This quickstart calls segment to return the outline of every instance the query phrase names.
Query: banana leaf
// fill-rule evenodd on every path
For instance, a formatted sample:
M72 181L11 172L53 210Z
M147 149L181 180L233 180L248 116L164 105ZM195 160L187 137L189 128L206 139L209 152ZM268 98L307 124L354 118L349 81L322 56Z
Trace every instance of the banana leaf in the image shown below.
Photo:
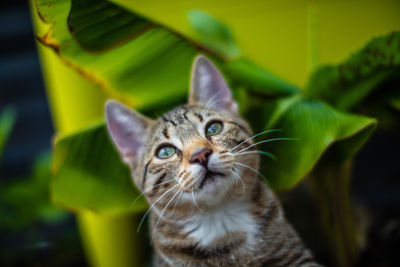
M39 41L54 50L64 62L98 85L112 97L120 100L131 106L138 108L146 107L173 100L187 94L187 90L191 64L196 54L203 53L213 57L217 64L228 65L232 62L241 62L246 60L237 56L239 50L234 44L228 29L211 17L198 12L194 12L195 24L199 25L208 21L212 29L216 29L217 33L203 31L203 35L214 36L211 42L195 42L181 35L114 4L104 0L36 0L39 16L46 22L52 24L50 29L44 36L38 36ZM256 89L269 92L269 88L273 88L272 93L288 95L298 91L298 89L278 78L271 79L272 75L253 64L247 64L249 68L254 68L258 75L258 81ZM228 55L220 53L224 47L230 47L233 52ZM249 79L240 79L244 74L236 80L241 84L246 84ZM240 72L242 68L236 68L236 72ZM220 32L226 33L221 38ZM205 36L202 40L208 40Z
M133 184L128 167L122 163L118 154L111 142L106 132L104 124L98 124L78 132L57 138L53 158L52 167L54 178L51 185L52 199L54 203L58 205L76 212L88 210L98 213L112 215L143 210L147 205L143 197L135 201L139 193Z
M376 127L376 120L372 118L346 113L335 109L320 101L308 99L301 96L295 96L277 100L264 110L267 121L264 129L281 129L277 134L267 136L272 141L259 144L259 150L271 153L275 156L274 160L268 157L264 158L261 169L271 187L278 191L287 190L295 186L311 172L325 153L331 153L329 160L339 165L354 156L363 145ZM288 138L288 140L280 140L280 138Z

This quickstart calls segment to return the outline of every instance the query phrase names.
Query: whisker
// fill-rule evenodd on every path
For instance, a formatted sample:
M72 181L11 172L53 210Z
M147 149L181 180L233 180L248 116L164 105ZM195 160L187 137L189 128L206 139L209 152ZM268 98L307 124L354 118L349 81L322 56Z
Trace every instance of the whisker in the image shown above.
M245 164L243 164L238 162L234 162L232 163L246 168L247 168L257 174L262 177L265 182L268 182L267 178L261 173L257 170Z
M216 97L224 91L220 91L218 92L211 97L206 103L204 106L207 108L208 108L212 105L210 104L214 104L216 103L213 103L215 97ZM217 100L216 104L217 102L218 102Z
M212 109L212 105L214 105L220 102L224 102L226 100L224 99L218 99L210 103L207 107L207 108Z
M168 202L164 208L159 216L159 217L156 223L155 227L153 231L152 240L155 233L160 220L161 220L162 216L167 208L176 196L180 193L180 194L177 201L175 203L174 208L172 213L174 213L179 200L181 197L183 193L183 191L177 191L177 192ZM188 186L190 187L194 184L195 184L196 181L195 180ZM158 201L157 199L155 203Z
M178 203L180 200L184 191L181 191L180 195L179 195L178 199L175 204L173 210L171 214L174 214L176 208Z
M246 190L246 186L243 180L239 174L234 171L232 173L236 175L239 179L240 183L241 181L242 187L242 193L245 194Z
M174 178L172 179L171 179L167 181L165 181L154 186L145 191L144 191L137 197L136 197L130 206L131 208L135 203L135 202L143 196L145 195L143 194L150 193L148 192L156 187L160 186L164 184L172 181L176 179Z
M249 149L250 148L262 143L266 143L275 141L292 140L300 140L296 138L271 138L273 139L269 139L261 141L260 141L249 146L235 153L239 153Z
M198 205L195 199L194 192L193 190L191 191L192 197L194 204L200 212L204 213L204 209L203 211Z
M171 197L171 198L166 205L159 216L158 220L157 221L155 227L153 231L152 240L154 236L154 235L156 232L156 230L160 221L162 217L162 216L166 210L167 208L173 200L181 191L177 191L176 194L175 193L173 197Z
M178 186L180 185L178 184L177 184L165 192L151 205L142 218L138 227L137 233L138 232L139 232L144 221L146 217L157 202L165 196L165 195Z
M230 148L230 152L231 152L238 147L244 143L245 143L250 140L255 138L263 134L270 133L270 132L274 132L283 131L280 129L269 129L271 130L267 130L254 135L248 138L237 145L231 149Z
M265 155L271 158L271 159L276 160L276 156L273 154L269 152L257 150L255 151L247 151L239 153L239 152L231 154L234 156L250 154L260 154Z

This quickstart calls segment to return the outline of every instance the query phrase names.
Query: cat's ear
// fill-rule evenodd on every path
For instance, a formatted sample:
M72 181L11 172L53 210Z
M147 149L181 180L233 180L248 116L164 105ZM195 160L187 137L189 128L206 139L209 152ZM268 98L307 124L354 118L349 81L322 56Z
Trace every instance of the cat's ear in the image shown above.
M220 72L210 60L200 54L194 61L192 69L191 80L191 85L189 97L189 104L198 104L213 109L221 111L226 111L232 113L237 114L237 103L233 100L231 92L224 78Z
M105 107L105 113L107 128L113 142L117 148L124 162L132 167L137 165L141 158L147 142L148 130L153 121L149 119L131 109L117 101L113 100L107 100Z

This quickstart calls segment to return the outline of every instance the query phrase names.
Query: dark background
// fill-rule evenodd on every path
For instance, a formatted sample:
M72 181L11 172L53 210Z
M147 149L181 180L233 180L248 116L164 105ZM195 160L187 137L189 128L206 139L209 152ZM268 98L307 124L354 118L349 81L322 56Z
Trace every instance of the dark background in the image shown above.
M50 144L49 140L53 133L53 129L50 115L45 93L38 57L36 50L35 43L28 5L26 1L10 1L5 4L3 2L0 11L0 104L1 110L7 105L11 104L16 107L18 114L18 119L14 130L5 151L3 162L3 173L5 177L9 177L20 176L28 171L30 163L35 156L42 151L50 148Z
M0 112L7 106L13 105L17 113L17 119L8 142L5 148L0 166L0 191L8 185L21 181L30 179L33 166L37 157L47 153L51 150L51 139L54 132L48 105L33 32L28 1L2 1L0 11ZM33 222L28 225L22 225L18 227L10 227L0 223L0 266L87 266L81 245L75 220L72 214L65 213L58 221L49 223L42 220L33 218ZM0 216L6 216L9 211L4 203L0 202ZM24 210L24 203L19 203L18 209Z
M35 159L40 155L51 149L51 139L54 132L48 106L32 29L28 4L24 1L9 1L2 4L0 11L0 111L10 104L16 108L18 114L16 123L4 152L0 170L0 188L12 183L26 179L30 175ZM359 217L368 227L368 242L363 252L359 266L400 266L398 251L400 247L400 139L400 131L398 126L396 130L376 132L355 159L354 174L352 190L357 209L361 211ZM0 266L87 266L79 238L77 227L73 215L68 213L55 223L44 222L39 219L28 225L15 229L0 224ZM311 208L313 204L303 185L283 197L288 217L301 232L307 242L318 251L317 244L312 244L313 229L298 217L314 216ZM0 216L4 216L6 211L0 205Z

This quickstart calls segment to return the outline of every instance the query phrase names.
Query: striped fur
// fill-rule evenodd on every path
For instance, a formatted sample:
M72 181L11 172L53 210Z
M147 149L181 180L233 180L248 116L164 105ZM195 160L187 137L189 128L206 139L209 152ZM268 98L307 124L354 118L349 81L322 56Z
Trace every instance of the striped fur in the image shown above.
M234 118L227 114L222 114L195 106L184 106L175 109L157 121L151 133L152 137L147 150L152 151L158 142L165 139L164 130L169 133L168 142L179 143L184 147L200 142L205 146L210 146L213 151L219 151L219 157L226 158L223 164L228 166L230 172L236 172L221 178L219 186L222 190L209 189L210 193L199 190L194 186L190 186L195 178L187 170L185 150L165 165L164 169L160 172L160 163L156 161L149 163L145 191L158 183L159 175L166 174L165 180L176 179L156 190L157 194L147 195L151 204L176 184L181 184L181 188L168 192L154 207L150 219L151 231L153 244L159 259L164 261L165 266L320 266L312 260L310 252L306 249L293 229L285 220L278 201L272 192L251 170L230 163L236 161L258 170L258 154L248 154L234 157L230 149L251 136L251 132L246 122L239 118ZM208 141L204 135L204 126L208 121L217 119L224 123L224 132ZM245 148L253 142L248 142L238 147L235 151ZM245 187L241 183L237 176L241 177ZM217 201L207 199L217 197ZM195 195L195 204L191 192ZM233 120L237 123L229 123Z
M131 167L134 182L142 191L150 205L149 219L152 242L155 252L153 266L321 266L314 262L310 252L305 248L297 234L285 219L279 202L267 185L259 180L255 171L260 166L258 153L234 154L242 149L255 150L255 147L247 148L254 143L250 138L253 134L247 123L236 112L236 104L226 102L223 110L218 110L211 104L199 100L202 96L192 95L189 104L175 108L154 121L144 118L133 112L126 118L116 119L121 123L116 126L111 109L120 109L114 114L128 114L127 109L114 103L108 105L107 122L110 133L125 162ZM205 167L199 164L194 164L191 158L199 148L205 148L212 152L209 156ZM176 153L171 157L162 159L157 157L157 151L164 145L170 145L176 148ZM207 127L213 122L221 122L222 131L213 136L206 136ZM207 70L215 71L212 78L219 75L209 62L205 62ZM212 175L206 180L206 168L219 175ZM231 101L230 93L225 91L223 101ZM135 139L132 143L120 139L127 137ZM219 87L227 86L219 80ZM135 122L130 126L129 117ZM139 132L140 138L134 138ZM124 148L131 145L130 149Z

